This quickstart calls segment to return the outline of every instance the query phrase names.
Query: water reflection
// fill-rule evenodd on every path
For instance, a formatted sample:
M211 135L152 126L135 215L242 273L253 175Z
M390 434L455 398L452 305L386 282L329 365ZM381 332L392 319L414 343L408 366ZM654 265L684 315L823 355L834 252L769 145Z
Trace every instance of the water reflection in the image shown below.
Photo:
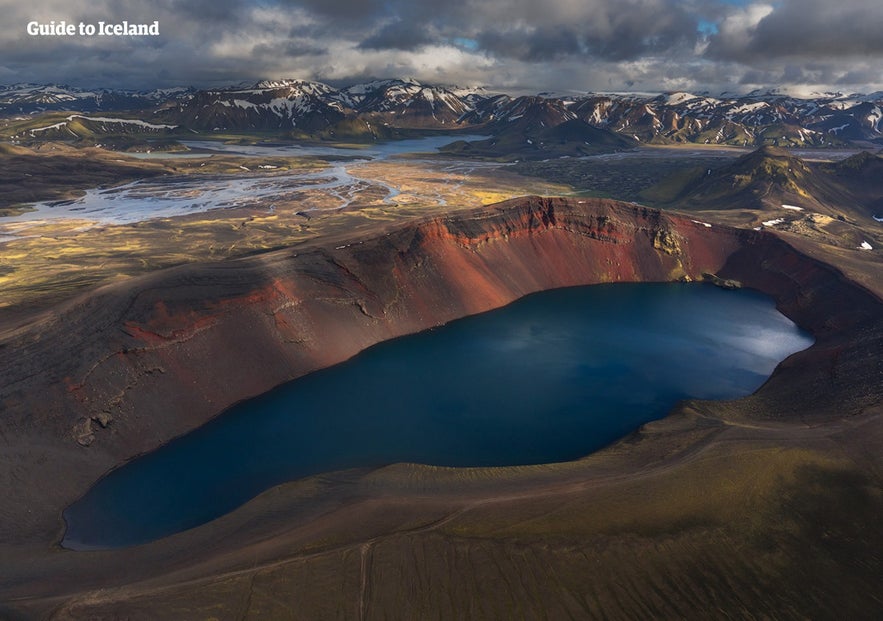
M749 394L764 382L780 359L811 344L811 339L776 311L770 299L749 291L724 291L709 285L647 284L586 287L551 291L529 297L505 308L416 335L383 343L338 366L317 372L234 408L205 427L111 474L65 513L69 528L64 544L71 547L130 545L184 530L218 517L274 484L323 472L407 461L450 466L514 465L563 461L586 455L665 413L681 398L723 399Z

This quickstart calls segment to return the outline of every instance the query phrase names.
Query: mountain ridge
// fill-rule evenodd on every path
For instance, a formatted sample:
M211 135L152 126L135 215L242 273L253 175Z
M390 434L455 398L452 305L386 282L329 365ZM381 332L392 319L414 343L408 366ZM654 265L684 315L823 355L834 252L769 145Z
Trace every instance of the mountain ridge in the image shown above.
M883 177L883 157L864 151L838 162L813 165L781 148L764 146L718 168L697 168L668 178L642 192L641 198L656 205L700 210L712 204L716 210L737 210L754 209L760 212L771 212L780 217L765 221L763 226L772 226L802 219L809 214L820 214L839 221L854 220L868 222L883 206L883 200L879 196L879 179Z
M494 134L520 119L534 117L548 127L575 119L647 144L712 144L736 146L835 147L864 143L883 144L883 93L860 94L824 93L810 99L774 92L714 96L677 91L658 94L617 94L589 93L559 96L550 94L513 96L474 89L428 84L409 78L377 80L337 88L321 82L295 79L271 80L207 89L182 88L135 91L104 89L83 90L68 86L23 84L0 87L0 117L27 118L54 111L89 113L125 111L148 123L174 125L193 131L297 131L300 135L321 132L333 134L336 124L355 119L396 128L429 129L486 128ZM37 138L26 133L17 139Z

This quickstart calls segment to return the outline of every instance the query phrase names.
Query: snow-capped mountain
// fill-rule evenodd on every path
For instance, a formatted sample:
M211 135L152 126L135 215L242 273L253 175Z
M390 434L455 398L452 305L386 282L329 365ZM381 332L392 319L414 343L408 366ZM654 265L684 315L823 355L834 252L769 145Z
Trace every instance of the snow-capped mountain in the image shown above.
M477 103L472 111L462 119L467 122L488 124L489 128L510 131L514 127L522 128L527 132L553 127L565 122L579 118L576 114L570 110L572 103L562 99L533 96L521 96L513 99L506 95L500 95L495 97L486 99Z
M86 138L97 136L138 134L165 134L177 129L177 125L159 124L146 122L139 119L132 119L100 116L72 114L59 121L48 125L29 128L22 133L24 137L42 140L64 140Z
M466 99L469 94L460 95L445 87L426 85L412 79L405 80L379 80L347 87L342 92L354 108L360 113L377 115L385 122L402 126L448 125L455 123L466 113L472 110L474 104Z
M338 89L322 83L299 80L273 80L259 82L248 87L201 91L188 98L163 107L157 113L158 118L196 129L206 130L221 129L297 130L311 132L323 130L351 117L369 115L377 122L400 127L423 127L446 126L455 122L472 108L464 99L444 87L423 85L415 80L380 80Z
M752 94L740 97L715 98L684 93L669 93L655 97L605 96L590 95L578 99L571 108L579 117L594 125L607 127L620 133L632 135L643 142L667 143L680 142L750 146L768 145L781 146L833 146L856 140L883 140L883 129L880 122L883 102L859 95L845 97L840 94L826 94L818 98L804 99L773 93Z
M0 114L9 115L32 114L51 111L90 112L105 111L138 110L150 109L160 103L184 96L195 91L191 88L182 87L147 91L131 91L107 89L85 90L64 85L15 84L8 86L0 86Z
M858 141L873 141L883 144L883 94L818 93L807 99L778 91L755 92L745 95L724 94L716 97L701 93L545 95L515 97L492 95L482 90L424 84L414 79L377 80L338 88L319 82L285 78L218 89L167 89L143 92L104 90L81 90L67 86L23 84L0 88L0 115L9 116L59 110L108 117L110 111L132 111L125 114L155 125L174 125L182 130L205 131L228 130L293 131L297 134L335 136L338 128L362 127L367 135L378 136L377 127L444 129L481 126L482 131L532 134L575 119L644 143L676 143L725 144L743 146L836 146Z
M341 120L354 113L338 90L322 83L299 80L280 80L276 81L263 81L247 87L237 87L215 90L200 90L188 97L161 106L153 117L162 121L198 130L290 130L296 128L306 131L320 130Z

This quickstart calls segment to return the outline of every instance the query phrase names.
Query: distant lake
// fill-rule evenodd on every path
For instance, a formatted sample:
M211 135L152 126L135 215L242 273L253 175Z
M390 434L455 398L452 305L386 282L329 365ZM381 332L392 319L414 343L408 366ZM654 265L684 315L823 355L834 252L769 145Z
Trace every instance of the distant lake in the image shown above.
M119 547L150 541L203 524L230 511L274 485L323 472L407 462L459 467L537 464L578 459L663 416L682 398L730 399L756 391L783 358L812 344L812 339L776 310L770 298L749 290L725 291L707 284L619 284L553 290L528 296L506 307L372 347L348 361L304 377L233 408L205 426L111 473L64 513L68 528L63 545L72 549Z
M489 138L488 135L452 133L428 136L417 138L394 140L385 140L349 146L313 144L283 143L272 144L262 143L253 145L237 144L227 144L221 141L203 140L190 140L181 142L189 148L208 151L218 151L229 154L262 157L274 156L353 157L376 159L384 159L398 155L425 153L435 153L443 146L459 140L471 141Z

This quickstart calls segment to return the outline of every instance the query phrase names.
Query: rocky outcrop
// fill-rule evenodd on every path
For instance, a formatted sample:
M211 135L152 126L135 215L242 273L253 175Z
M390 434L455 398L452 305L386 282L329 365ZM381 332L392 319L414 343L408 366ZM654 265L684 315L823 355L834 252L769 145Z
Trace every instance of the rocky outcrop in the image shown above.
M704 273L703 278L704 280L724 289L732 290L741 288L743 286L739 281L730 279L724 279L714 274Z

